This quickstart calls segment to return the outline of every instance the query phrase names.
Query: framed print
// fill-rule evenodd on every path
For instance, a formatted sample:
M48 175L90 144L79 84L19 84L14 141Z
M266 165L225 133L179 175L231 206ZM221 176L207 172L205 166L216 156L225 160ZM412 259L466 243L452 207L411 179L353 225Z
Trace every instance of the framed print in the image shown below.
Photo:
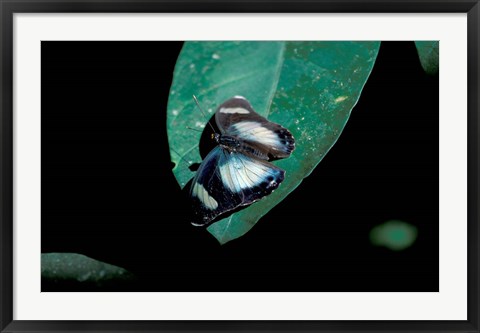
M2 288L1 332L31 331L110 330L143 331L219 330L274 331L336 331L381 330L478 332L478 2L388 2L235 3L107 2L32 2L2 1L2 178Z

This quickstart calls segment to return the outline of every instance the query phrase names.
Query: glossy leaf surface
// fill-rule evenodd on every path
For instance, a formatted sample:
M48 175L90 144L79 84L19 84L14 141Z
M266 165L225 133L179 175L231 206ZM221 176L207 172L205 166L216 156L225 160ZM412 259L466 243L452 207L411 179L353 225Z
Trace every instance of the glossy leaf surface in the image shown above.
M176 64L168 105L167 128L172 162L176 163L173 172L182 189L196 173L188 168L191 163L200 163L202 159L198 147L201 133L187 129L187 125L202 130L206 124L206 119L194 104L192 95L196 95L209 117L213 115L217 106L234 95L241 95L247 98L258 113L290 130L296 141L296 149L289 158L273 162L286 171L285 180L275 192L255 203L209 226L208 230L222 244L241 236L253 227L257 221L296 188L312 171L338 139L373 67L379 48L380 42L186 42Z
M122 268L99 261L80 254L72 253L43 253L41 256L41 275L43 280L58 284L65 283L72 283L88 285L97 287L107 285L111 283L118 283L118 281L128 281L134 278L133 274Z
M426 73L432 75L438 73L439 69L439 41L416 41L415 43L420 60L422 66Z

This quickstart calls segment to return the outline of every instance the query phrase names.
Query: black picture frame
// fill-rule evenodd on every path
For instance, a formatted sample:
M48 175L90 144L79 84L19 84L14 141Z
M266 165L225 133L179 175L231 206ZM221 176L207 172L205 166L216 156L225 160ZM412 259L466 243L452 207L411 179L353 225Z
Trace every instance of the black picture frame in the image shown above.
M130 332L157 331L165 332L188 331L249 331L253 332L280 331L332 331L341 332L354 331L437 332L441 331L464 332L479 332L479 259L478 196L479 174L478 153L479 131L479 91L478 87L479 73L479 22L480 6L478 1L449 0L397 1L380 0L362 1L343 0L325 1L190 1L161 0L141 1L130 0L116 1L79 0L74 2L61 0L17 1L0 0L1 30L1 81L0 98L1 102L0 189L1 232L0 317L0 332L81 331L126 331ZM19 321L13 320L13 192L13 19L14 13L135 13L156 12L167 13L212 12L262 13L277 12L291 13L308 12L341 13L468 13L468 284L468 319L464 321Z

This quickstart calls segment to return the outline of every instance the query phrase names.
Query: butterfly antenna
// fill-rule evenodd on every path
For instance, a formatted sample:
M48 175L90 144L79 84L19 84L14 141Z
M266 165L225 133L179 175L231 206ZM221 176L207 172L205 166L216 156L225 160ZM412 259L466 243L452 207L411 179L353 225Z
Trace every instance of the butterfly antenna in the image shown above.
M210 122L208 117L207 116L207 115L203 110L200 105L195 95L192 95L195 102L197 106L200 110L201 112L207 120L207 122L214 133L216 133L216 132L213 126Z

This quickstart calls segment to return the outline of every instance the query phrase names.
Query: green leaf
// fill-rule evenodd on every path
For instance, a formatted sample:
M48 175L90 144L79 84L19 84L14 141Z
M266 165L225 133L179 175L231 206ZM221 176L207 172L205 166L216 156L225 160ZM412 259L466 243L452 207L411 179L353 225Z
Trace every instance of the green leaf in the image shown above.
M384 246L389 249L395 251L400 251L412 246L416 239L417 239L418 231L416 227L405 222L397 220L391 220L376 226L370 231L370 240L373 245L378 246Z
M41 273L42 279L56 283L69 282L73 282L83 284L89 284L95 286L102 286L112 282L133 280L133 274L122 268L99 261L93 259L83 255L74 253L43 253L41 256Z
M182 188L196 174L188 169L189 163L201 163L198 145L201 134L187 129L187 125L203 129L207 121L195 105L191 95L196 95L209 116L213 115L218 105L234 95L241 95L247 98L258 113L290 130L296 141L296 149L289 158L273 162L286 171L285 180L275 192L259 201L209 226L208 230L222 244L245 234L264 215L296 188L312 171L338 139L372 69L379 49L380 42L186 42L177 61L168 104L167 125L171 159L175 164L173 173Z
M439 67L439 41L415 41L415 43L420 60L422 66L424 70L427 74L433 75L438 73Z

